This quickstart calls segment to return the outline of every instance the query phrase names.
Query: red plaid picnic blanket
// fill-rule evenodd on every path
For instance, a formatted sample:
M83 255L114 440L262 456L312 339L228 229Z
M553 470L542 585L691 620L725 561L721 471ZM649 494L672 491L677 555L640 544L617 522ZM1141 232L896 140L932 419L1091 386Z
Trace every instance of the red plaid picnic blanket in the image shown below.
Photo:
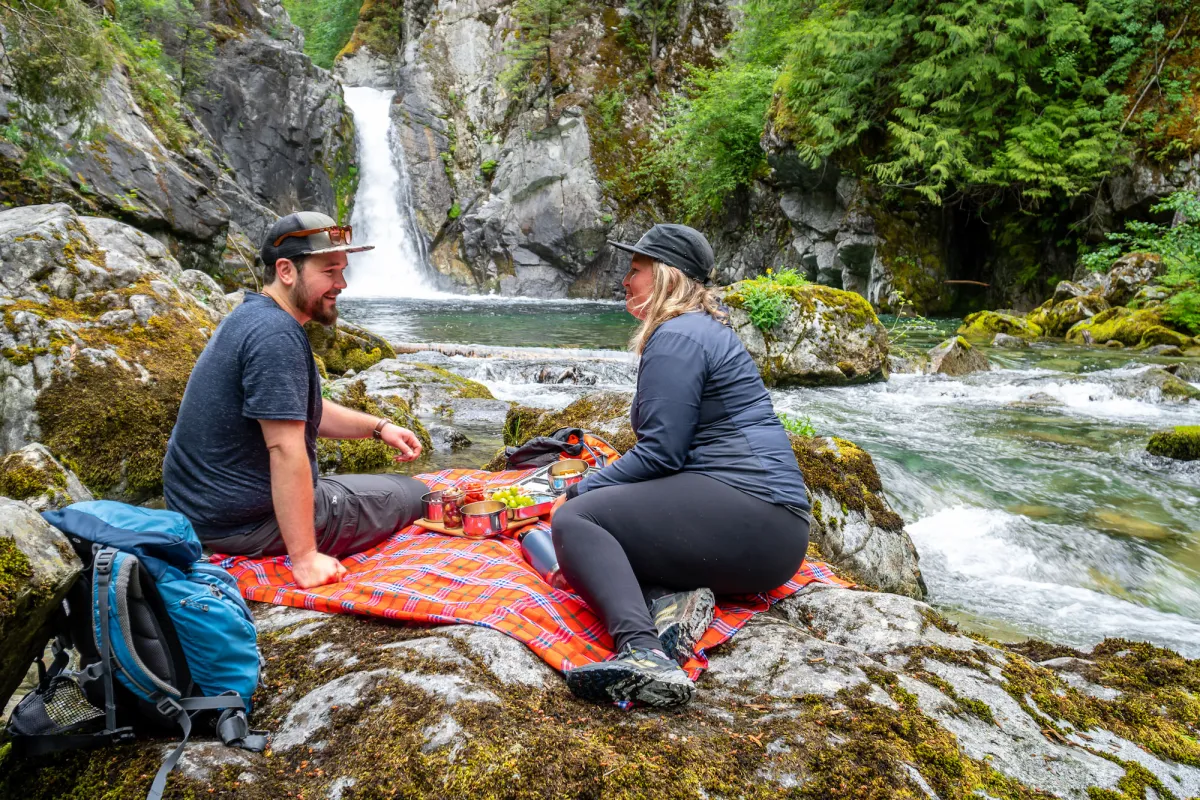
M375 548L343 560L348 572L342 582L305 591L294 585L287 557L256 559L214 556L237 580L246 599L335 613L359 614L422 623L464 623L491 627L524 642L551 666L562 671L610 657L612 641L600 620L576 595L549 587L522 557L519 544L510 538L470 539L431 533L415 525L403 529ZM727 640L753 616L812 581L849 586L826 563L806 561L793 580L767 594L720 600L713 624L697 645L695 657L685 667L694 679L708 666L705 651ZM529 470L491 473L474 470L446 470L416 477L434 490L474 479L483 482L488 490L508 485L529 474Z

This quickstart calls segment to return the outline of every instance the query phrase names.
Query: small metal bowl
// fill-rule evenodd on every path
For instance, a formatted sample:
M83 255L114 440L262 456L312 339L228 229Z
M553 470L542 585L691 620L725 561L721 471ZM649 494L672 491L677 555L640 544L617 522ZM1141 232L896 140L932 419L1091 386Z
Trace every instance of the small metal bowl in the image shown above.
M579 459L566 459L553 463L548 470L547 479L551 491L558 495L564 493L568 487L582 480L589 466L586 461Z
M431 522L442 522L444 518L442 501L443 491L440 490L427 493L421 497L424 519Z
M463 522L463 532L465 536L482 537L495 536L507 530L508 515L506 506L503 502L489 500L464 505L461 510Z
M549 513L556 498L552 495L533 495L534 504L522 507L510 509L510 517L514 520L531 519L545 515Z

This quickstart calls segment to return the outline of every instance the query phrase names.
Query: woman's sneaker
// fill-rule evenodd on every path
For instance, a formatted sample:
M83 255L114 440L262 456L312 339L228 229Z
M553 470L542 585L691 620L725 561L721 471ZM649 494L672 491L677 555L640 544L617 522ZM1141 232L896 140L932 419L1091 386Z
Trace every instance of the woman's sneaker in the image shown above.
M709 588L702 588L697 590L666 595L653 601L649 608L655 623L663 650L679 664L684 665L693 657L695 646L713 620L715 611L715 596Z
M568 687L577 697L598 702L618 702L635 701L648 706L660 708L683 705L691 700L694 690L694 684L685 672L661 651L635 647L628 647L610 661L594 663L566 671L565 676Z

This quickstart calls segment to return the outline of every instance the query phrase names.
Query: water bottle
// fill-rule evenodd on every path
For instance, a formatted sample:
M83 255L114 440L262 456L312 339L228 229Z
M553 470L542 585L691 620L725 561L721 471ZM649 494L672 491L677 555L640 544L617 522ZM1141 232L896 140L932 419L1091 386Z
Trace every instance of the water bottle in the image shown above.
M530 529L521 536L520 543L523 556L549 586L570 592L570 588L560 571L550 531L539 526Z

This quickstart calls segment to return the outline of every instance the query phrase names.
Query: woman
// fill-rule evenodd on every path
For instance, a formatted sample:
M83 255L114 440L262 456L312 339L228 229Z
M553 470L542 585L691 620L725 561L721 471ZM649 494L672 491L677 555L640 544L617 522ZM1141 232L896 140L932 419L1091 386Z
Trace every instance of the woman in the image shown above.
M561 571L572 587L602 618L614 640L615 658L568 671L565 678L575 695L599 701L636 701L659 707L685 704L693 694L693 684L681 668L713 618L714 595L768 592L792 578L803 561L808 542L809 508L804 482L758 370L736 334L726 324L714 293L704 287L714 262L711 247L700 233L684 225L655 225L635 246L611 243L634 254L623 283L628 311L642 322L630 345L641 359L630 421L639 441L621 459L571 487L552 516L553 539Z

